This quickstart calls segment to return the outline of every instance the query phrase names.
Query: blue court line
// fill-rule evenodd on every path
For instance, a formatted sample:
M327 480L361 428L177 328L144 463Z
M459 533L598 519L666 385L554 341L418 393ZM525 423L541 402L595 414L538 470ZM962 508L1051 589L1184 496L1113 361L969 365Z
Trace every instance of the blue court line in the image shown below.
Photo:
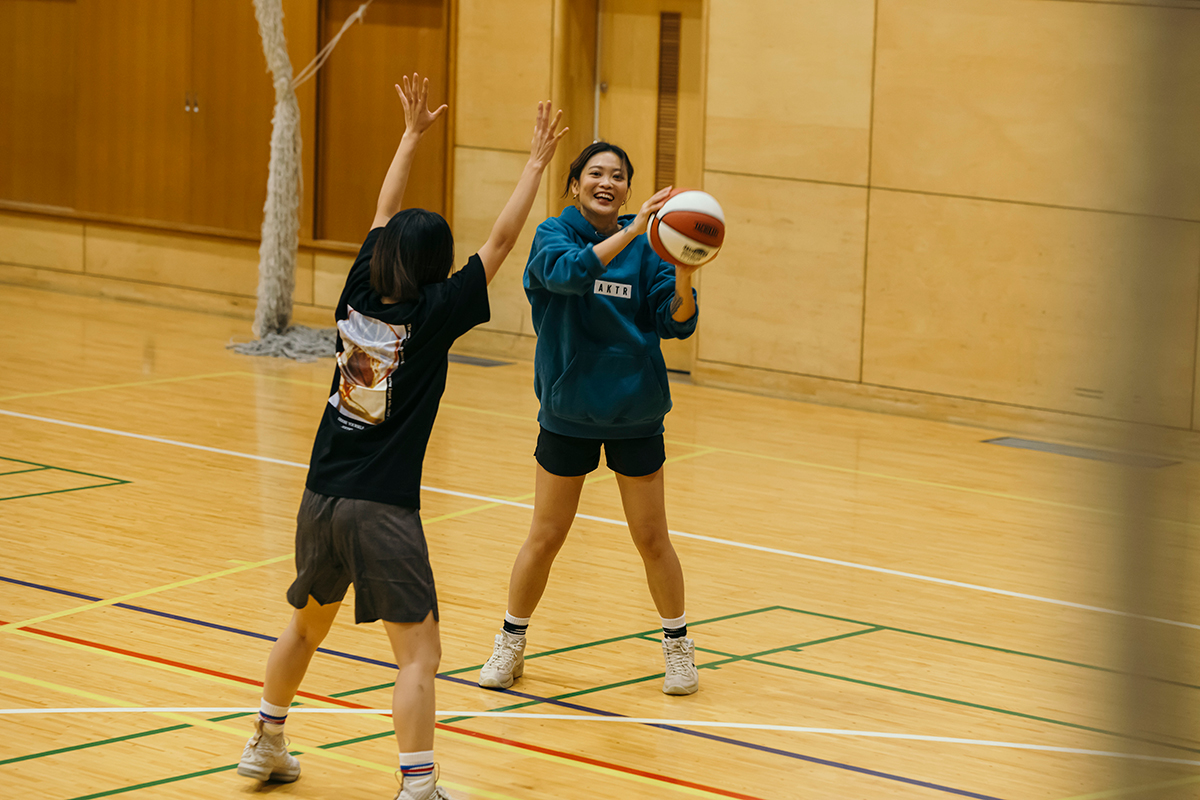
M276 637L161 611L125 603L115 603L113 606L196 625L272 642L276 641ZM104 599L76 592L56 588L4 576L0 576L0 581L95 602ZM398 666L393 663L326 648L318 648L318 652L396 670Z
M979 800L1001 800L993 796L981 794L897 775L827 760L754 743L666 724L640 723L645 726L675 732L816 764L930 789ZM508 689L499 691L503 694L538 701L547 704L607 717L623 717L628 716L569 702ZM470 686L478 686L475 682L453 676L438 675L442 679Z
M639 723L647 726L816 764L938 791L977 800L1003 800L997 797L972 792L938 784L805 755L767 746L676 726L650 723ZM277 637L124 603L117 603L113 606L187 623L273 642ZM509 689L500 693L601 716L612 717L627 716L590 707ZM0 581L91 601L98 601L102 599L80 593L7 577L0 575ZM318 647L319 652L390 669L398 668L392 663ZM454 676L438 674L439 679L474 687L476 682Z

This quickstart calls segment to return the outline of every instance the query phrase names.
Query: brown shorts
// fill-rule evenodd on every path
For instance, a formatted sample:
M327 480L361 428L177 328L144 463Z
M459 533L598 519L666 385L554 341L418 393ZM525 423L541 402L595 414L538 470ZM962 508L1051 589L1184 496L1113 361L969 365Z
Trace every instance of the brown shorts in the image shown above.
M432 610L435 620L439 619L435 586L421 521L417 510L373 501L325 496L305 489L298 515L295 545L296 578L287 593L288 602L295 608L306 607L309 595L323 605L342 601L351 582L355 587L355 622L362 623L382 620L399 623L421 623Z

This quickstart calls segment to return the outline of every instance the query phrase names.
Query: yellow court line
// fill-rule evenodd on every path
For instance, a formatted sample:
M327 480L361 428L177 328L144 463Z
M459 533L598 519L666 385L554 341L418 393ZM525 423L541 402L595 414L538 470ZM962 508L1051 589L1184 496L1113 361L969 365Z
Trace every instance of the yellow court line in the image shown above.
M194 584L211 579L217 578L276 563L292 558L293 553L261 561L230 568L220 571L190 578L153 588L135 592L113 598L98 601L29 619L19 622L0 624L0 634L17 630L23 627L75 614L88 610L107 606Z
M1160 789L1172 788L1191 784L1200 783L1200 776L1190 776L1184 778L1176 779L1140 786L1109 790L1063 798L1061 800L1102 800L1106 798L1113 798L1131 794Z
M610 776L615 775L635 783L652 786L659 790L668 789L684 794L702 797L725 797L715 793L691 787L683 786L653 779L640 775L623 772L606 767L576 761L559 756L516 748L504 744L476 738L466 734L458 734L443 728L439 730L439 735L447 736L491 748L507 752L518 750L524 758L530 756L543 760Z
M708 446L668 439L673 446L705 447L707 452L716 452L802 466L816 469L954 491L989 497L1030 503L1069 510L1083 511L1112 516L1128 516L1127 512L1111 509L1106 509L1014 494L863 470L733 449ZM121 384L0 397L0 401L137 386L235 376L257 378L308 386L324 386L325 382L308 381L246 371L235 371ZM527 416L442 402L441 407L528 422L533 418ZM1172 523L1189 527L1200 527L1197 523L1154 517L1152 521Z
M190 578L172 583L66 609L17 622L0 624L0 634L21 629L25 627L95 609L100 608L226 576L291 559L295 553L289 553L262 561L242 563L237 566L216 572ZM504 505L496 503L488 503L470 508L437 516L424 521L425 525L463 516ZM674 457L666 461L680 461L707 454L707 449ZM586 484L614 478L611 474L587 479ZM533 498L534 492L508 499L517 502Z
M117 707L138 708L142 705L42 680L0 670L0 677L46 689ZM394 775L397 768L312 746L289 741L289 749L354 766ZM200 728L232 735L240 739L246 739L247 731L199 718L175 712L149 712L155 716ZM518 800L511 796L447 781L440 779L439 784L451 789L494 800Z
M996 498L1031 503L1070 510L1091 512L1113 516L1127 516L1126 512L1019 495L914 478L868 471L753 452L704 445L668 439L673 446L705 447L707 452L716 452L790 464L828 471L899 482ZM523 421L530 421L530 417L442 402L442 407ZM1169 522L1190 527L1197 527L1196 523L1165 519L1155 521ZM297 383L314 383L266 376L274 379ZM251 376L255 373L244 373Z
M487 740L442 728L438 733L468 744L479 745L511 754L515 752L524 757L532 757L571 767L616 777L662 789L666 788L685 794L704 797L720 797L713 793L698 789L676 785L606 767L595 765L502 743ZM142 705L1 670L0 677L120 708L138 708ZM352 765L393 774L396 768L291 741L290 748L307 754L311 754ZM201 728L223 732L242 738L246 737L246 731L175 712L148 712L154 715ZM448 788L495 800L516 800L506 795L441 780L441 784ZM69 645L113 656L122 655L103 649L47 638L48 642ZM170 671L185 671L155 662L138 660L141 664ZM323 706L331 704L305 697L304 702Z
M235 371L189 376L95 386L56 390L52 391L20 394L0 397L0 402L13 400L107 390L200 380L215 378L240 376L247 373Z
M1059 508L1091 512L1114 516L1130 516L1127 512L1056 501L939 482L863 470L764 454L717 447L712 447L713 452L723 453L784 463L841 473L949 490L996 498L1026 502ZM1197 523L1153 517L1153 521L1166 522L1191 527L1197 527Z

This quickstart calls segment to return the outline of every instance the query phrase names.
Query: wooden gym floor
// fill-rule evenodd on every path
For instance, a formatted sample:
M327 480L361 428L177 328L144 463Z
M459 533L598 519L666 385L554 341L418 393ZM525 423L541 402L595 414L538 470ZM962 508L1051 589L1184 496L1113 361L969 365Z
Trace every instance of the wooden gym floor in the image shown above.
M488 367L455 363L429 450L423 513L439 588L444 647L437 749L443 784L456 798L998 798L1185 798L1200 793L1200 740L1125 729L1116 699L1123 603L1116 533L1124 518L1116 500L1132 467L982 443L1007 433L791 402L680 384L668 422L668 513L688 579L690 629L702 664L702 691L684 699L661 695L657 621L609 472L594 475L531 631L527 674L508 693L487 692L472 683L504 610L508 571L529 523L536 422L530 363ZM388 718L349 711L388 708L393 671L380 626L354 626L347 610L313 662L299 709L288 725L305 772L295 785L262 788L233 774L250 723L246 714L221 710L256 707L266 653L286 621L294 518L315 426L327 395L332 366L242 357L224 349L231 337L247 338L243 320L5 286L0 289L0 553L0 798L224 798L257 793L304 798L392 798L396 750ZM1194 582L1172 590L1188 616L1149 624L1177 656L1150 681L1183 721L1199 719L1200 600ZM1187 461L1153 471L1170 498L1158 523L1194 532L1196 465Z

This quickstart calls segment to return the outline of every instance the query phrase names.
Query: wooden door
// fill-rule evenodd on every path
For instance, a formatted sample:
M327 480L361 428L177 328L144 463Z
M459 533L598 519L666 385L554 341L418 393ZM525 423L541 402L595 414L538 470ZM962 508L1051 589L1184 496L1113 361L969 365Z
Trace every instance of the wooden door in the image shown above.
M70 208L75 205L76 111L76 3L57 0L6 0L0 3L0 199Z
M252 3L247 0L202 0L195 5L193 24L193 71L192 150L191 221L198 225L257 235L261 228L266 192L274 100L272 77L268 71Z
M703 0L600 0L601 47L599 129L600 138L621 146L629 155L635 171L627 212L635 212L648 197L665 185L700 189L703 181L704 110L703 103ZM691 372L699 332L686 341L665 340L662 348L669 369ZM699 288L702 269L693 282Z
M449 91L449 0L377 0L367 11L364 23L349 31L320 73L317 187L317 238L358 244L365 237L373 217L380 187L404 130L403 109L393 87L404 74L419 72L431 80L430 106L434 107L446 101ZM410 176L404 206L419 207L446 214L445 168L450 130L445 117L423 139ZM322 46L338 31L346 18L360 5L359 0L325 0L322 21Z
M79 67L77 150L78 184L77 207L82 210L127 218L187 223L190 216L190 114L184 106L190 86L192 0L77 0L78 63Z

